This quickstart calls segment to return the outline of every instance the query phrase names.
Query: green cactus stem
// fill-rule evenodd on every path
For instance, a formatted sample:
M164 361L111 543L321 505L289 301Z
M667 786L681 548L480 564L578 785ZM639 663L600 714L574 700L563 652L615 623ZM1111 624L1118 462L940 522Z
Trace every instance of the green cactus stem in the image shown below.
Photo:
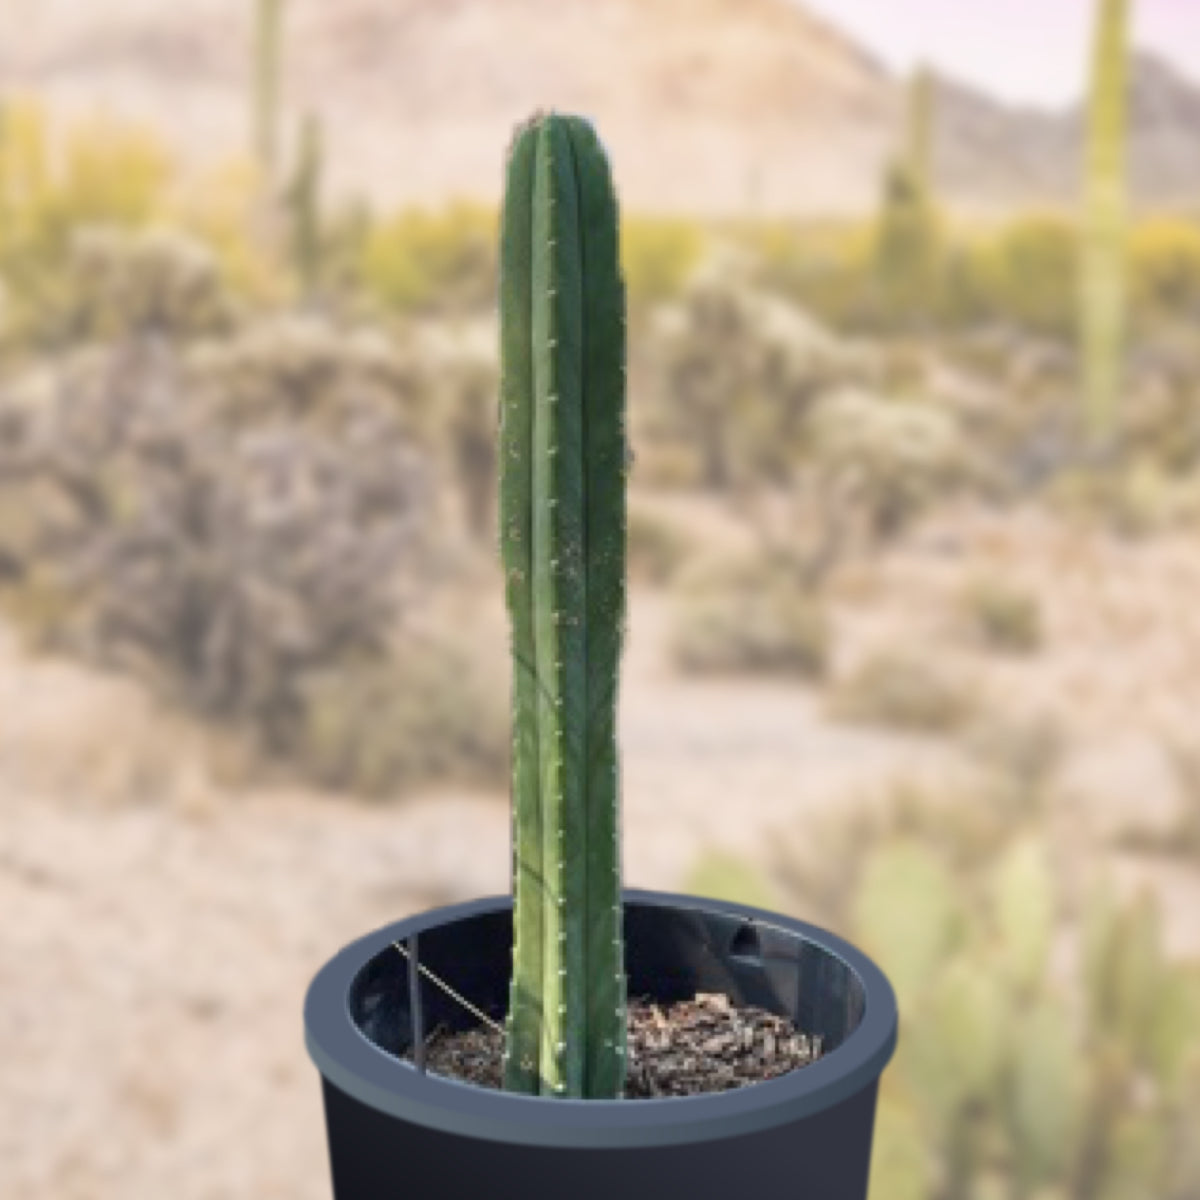
M514 943L504 1070L505 1090L573 1098L619 1098L625 1089L626 1011L619 833L619 770L616 740L616 701L625 612L625 290L619 267L617 202L605 153L590 124L579 117L538 113L517 131L509 152L501 231L500 539L513 639L512 752Z
M1128 44L1129 0L1099 0L1089 105L1081 311L1085 421L1089 439L1100 445L1111 435L1121 390L1125 323L1126 136L1128 97Z
M322 129L319 118L310 112L305 114L300 130L298 159L295 171L284 198L290 214L290 235L292 260L305 295L311 295L318 287L321 281L324 252L324 238L321 208L321 189L324 159Z
M254 145L259 164L265 178L272 179L276 168L278 145L278 125L283 14L285 0L256 0L255 11L253 104L254 108Z

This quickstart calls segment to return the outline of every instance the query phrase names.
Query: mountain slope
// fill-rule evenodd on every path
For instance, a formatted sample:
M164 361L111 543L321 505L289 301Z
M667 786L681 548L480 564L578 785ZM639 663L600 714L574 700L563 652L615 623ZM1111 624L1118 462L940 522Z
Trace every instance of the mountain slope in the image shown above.
M502 161L512 127L538 106L580 111L593 117L612 154L625 208L699 213L864 211L875 205L881 169L897 138L904 91L882 64L789 0L289 0L286 117L290 133L305 108L323 114L336 190L363 190L380 202L439 202L454 194L499 200ZM0 87L36 89L68 113L90 113L99 106L159 125L186 158L206 162L240 151L249 137L249 0L111 0L89 7L72 0L39 0L38 5L0 6ZM952 204L974 210L1071 201L1077 186L1081 122L1077 111L1053 113L1008 108L961 84L943 80L935 157L941 189ZM1195 153L1200 91L1160 62L1143 57L1136 71L1133 165L1138 194L1150 202L1195 203L1200 196L1200 154Z

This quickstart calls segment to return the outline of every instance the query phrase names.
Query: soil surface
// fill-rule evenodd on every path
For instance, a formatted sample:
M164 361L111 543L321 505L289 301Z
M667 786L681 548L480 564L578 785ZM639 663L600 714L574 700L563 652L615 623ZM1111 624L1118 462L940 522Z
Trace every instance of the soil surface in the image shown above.
M821 1055L821 1037L809 1038L791 1022L758 1007L734 1005L721 993L697 993L694 999L659 1006L649 998L629 1001L627 1013L628 1074L623 1095L625 1099L649 1099L727 1091L777 1077L814 1062ZM434 1031L427 1040L425 1070L493 1090L502 1088L504 1036L503 1028L481 1026L461 1032ZM411 1050L403 1057L412 1062Z

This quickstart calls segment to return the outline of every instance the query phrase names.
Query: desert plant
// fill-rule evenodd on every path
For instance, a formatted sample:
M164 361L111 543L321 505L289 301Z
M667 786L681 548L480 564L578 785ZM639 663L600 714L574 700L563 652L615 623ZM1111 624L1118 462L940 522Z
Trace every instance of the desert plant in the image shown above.
M691 280L680 303L659 312L656 325L660 374L658 436L683 442L699 462L700 482L715 491L786 479L803 446L805 418L820 395L834 386L862 379L870 369L862 356L840 342L793 305L729 278L720 262L713 262Z
M955 730L977 712L978 697L968 682L944 668L933 665L925 657L902 651L880 651L866 659L836 685L830 699L830 712L840 719L887 726L907 731L934 733Z
M1038 649L1042 642L1041 610L1035 595L1001 579L981 576L971 581L963 591L961 598L962 610L972 632L987 647L1004 653L1025 654Z
M280 90L280 62L282 51L284 11L286 0L256 0L255 7L253 93L253 133L254 149L264 180L272 180L278 156L278 129Z
M12 411L11 436L4 438L0 493L33 514L33 529L11 530L7 541L23 599L34 584L55 611L61 641L82 655L139 675L195 714L251 731L268 753L291 754L304 723L308 675L367 657L387 657L390 637L429 574L431 491L428 473L396 413L363 399L345 403L338 420L316 429L279 414L240 423L228 421L211 393L191 382L168 345L134 343L117 350L97 351L65 367L46 393Z
M591 126L581 118L540 113L518 130L509 152L501 234L501 424L500 529L513 652L514 946L504 1065L505 1089L536 1094L611 1099L622 1095L626 1072L626 1008L618 822L617 685L625 606L625 299L620 267L617 205L606 156Z
M496 214L493 210L465 202L452 204L440 212L409 209L373 226L363 243L361 273L367 291L388 307L402 312L435 315L464 312L486 312L494 303L497 281L496 240Z
M911 324L914 319L927 320L936 315L939 299L942 251L940 223L935 207L931 179L931 157L934 81L927 69L919 69L910 82L906 145L903 154L889 166L885 178L883 204L876 237L875 259L883 313L890 326Z
M822 677L830 658L831 627L822 602L804 586L789 564L756 557L726 566L699 564L679 579L675 597L676 615L670 643L672 658L682 670L693 673L767 672L798 676L807 680Z
M654 585L659 586L671 583L692 552L692 541L682 528L648 508L631 505L628 516L627 551L630 577L639 577Z
M167 229L126 230L103 226L80 228L72 237L63 293L38 316L43 335L61 347L77 341L112 341L145 334L165 334L179 341L230 332L237 320L237 306L224 285L219 265L208 247L193 237Z
M770 882L800 910L877 951L913 1020L881 1097L880 1156L873 1156L872 1187L921 1200L966 1196L1153 1196L1173 1200L1194 1194L1200 1174L1185 1131L1200 1118L1200 963L1167 961L1160 908L1149 894L1118 905L1112 878L1092 868L1069 887L1056 867L1056 847L1035 820L1000 818L987 795L906 793L889 804L838 811L772 837ZM703 862L705 885L716 895L745 887L747 869L737 862ZM1065 937L1078 949L1070 972L1055 962ZM906 1141L926 1148L917 1156L902 1152Z
M1129 0L1097 0L1096 30L1088 118L1087 180L1081 314L1081 333L1087 432L1094 441L1103 442L1111 433L1121 388L1125 330L1125 249L1126 192L1125 169L1128 96L1128 46Z
M307 675L302 684L302 714L292 735L291 752L309 777L324 786L373 797L387 796L433 781L460 780L481 786L503 785L507 767L507 714L502 692L495 692L475 675L477 660L445 633L435 638L404 635L391 655L338 663Z
M937 497L969 477L972 465L953 417L929 405L897 402L849 387L823 396L809 418L809 457L816 486L822 497L822 507L831 512L831 524L846 523L857 515L867 537L875 542L896 536Z
M290 219L290 245L293 267L305 296L310 297L317 291L322 279L325 237L321 207L321 193L324 155L323 148L322 126L315 113L305 113L300 130L298 158L293 177L284 196Z

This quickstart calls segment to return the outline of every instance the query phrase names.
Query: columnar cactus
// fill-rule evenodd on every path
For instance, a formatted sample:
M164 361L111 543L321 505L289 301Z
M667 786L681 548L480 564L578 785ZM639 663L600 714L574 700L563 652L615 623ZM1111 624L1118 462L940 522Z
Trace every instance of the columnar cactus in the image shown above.
M1121 383L1122 355L1125 327L1125 270L1124 245L1126 210L1125 160L1128 95L1128 44L1129 0L1099 0L1089 110L1084 254L1082 288L1082 330L1086 426L1091 437L1100 442L1108 436L1114 420Z
M538 113L517 131L509 152L501 229L500 537L512 634L512 755L514 943L504 1069L505 1090L572 1098L618 1098L625 1080L626 1004L621 888L616 702L625 610L625 291L619 265L617 203L604 150L590 124L579 117Z
M936 82L928 67L922 64L912 75L909 85L907 128L907 157L909 173L915 189L925 202L930 202L933 194L933 145L936 93Z
M293 264L305 294L310 295L319 287L323 263L324 235L321 208L321 194L324 159L324 143L321 121L315 113L307 112L301 122L297 165L284 199L290 215L290 238Z
M253 90L255 151L264 176L271 178L276 167L280 64L284 0L255 0L255 53Z

